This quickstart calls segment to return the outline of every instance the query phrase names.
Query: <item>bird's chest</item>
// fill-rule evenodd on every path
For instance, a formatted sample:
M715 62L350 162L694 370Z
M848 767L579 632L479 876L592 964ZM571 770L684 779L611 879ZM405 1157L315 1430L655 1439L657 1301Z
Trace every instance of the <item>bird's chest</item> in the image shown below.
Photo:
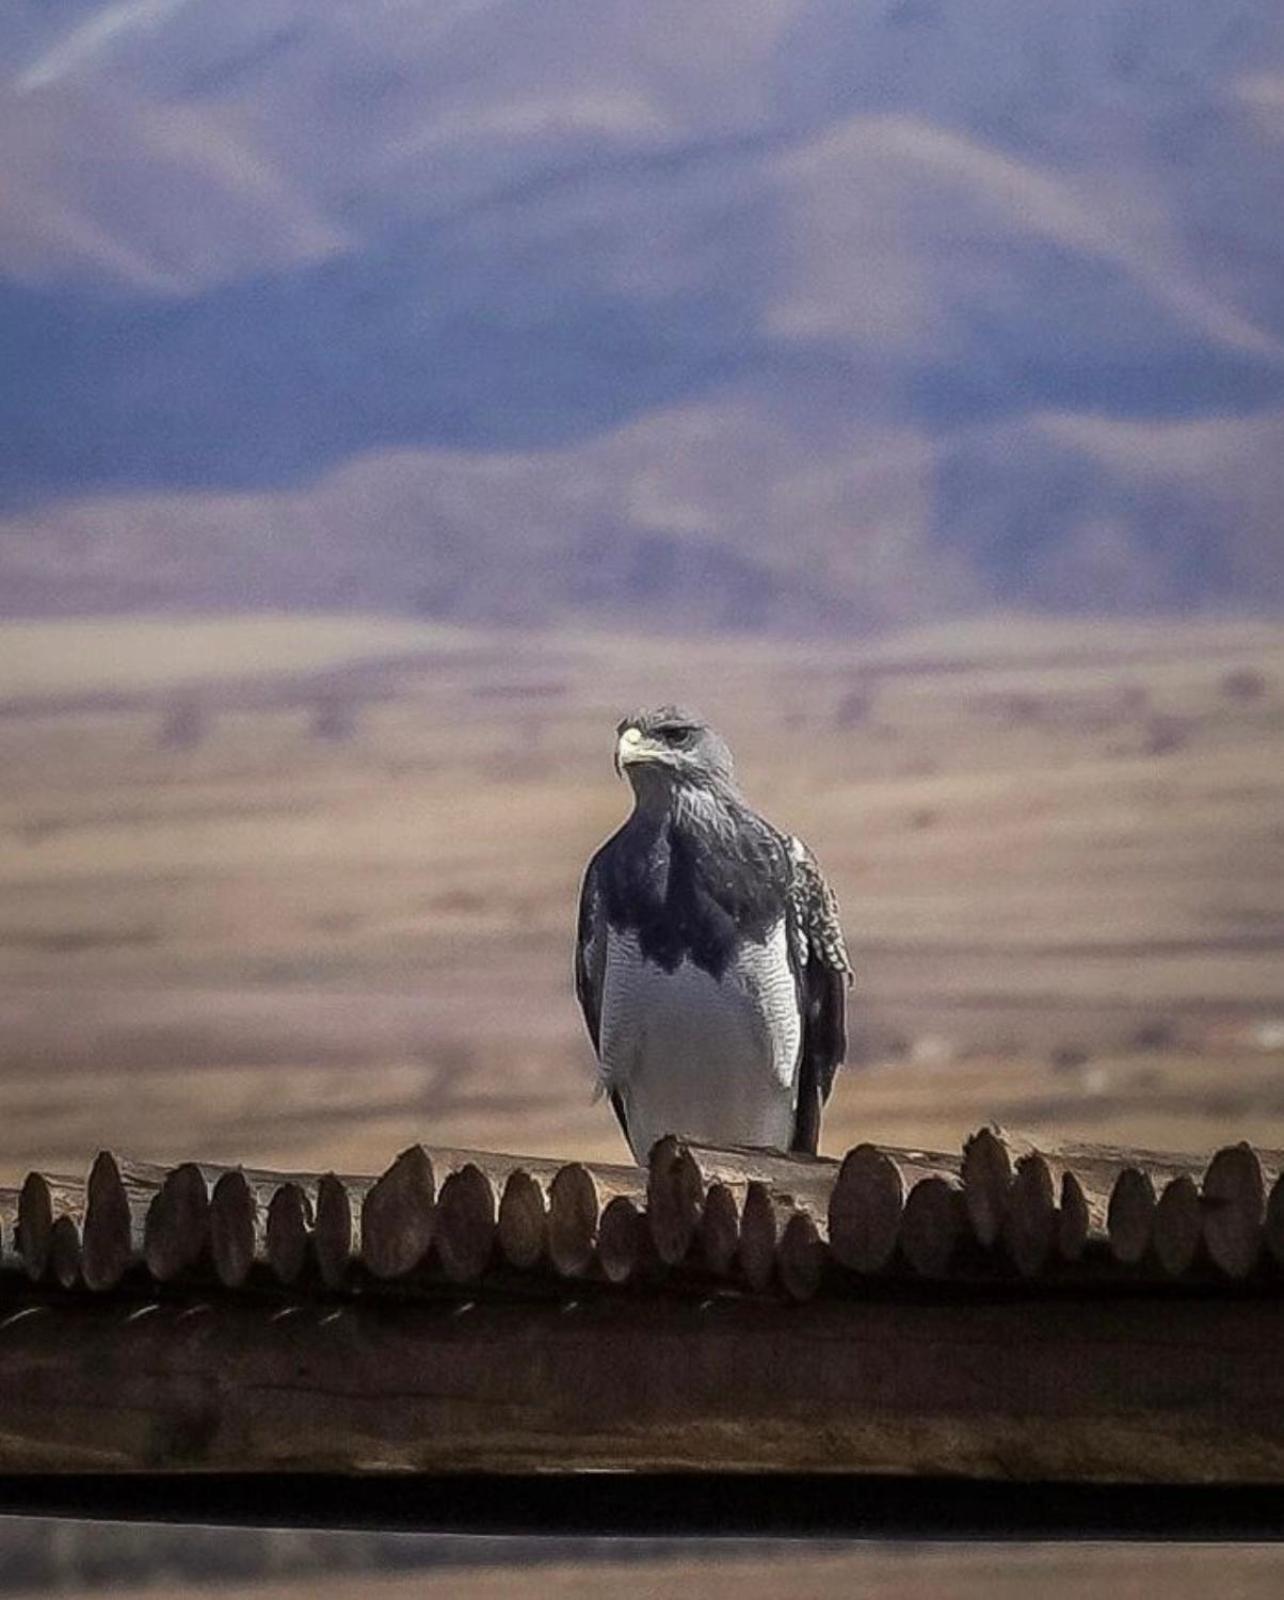
M744 943L715 975L686 956L671 965L649 958L636 931L609 931L602 1006L602 1062L613 1083L663 1077L689 1086L725 1078L762 1085L791 1083L801 1041L796 989L789 963L783 922L761 943Z

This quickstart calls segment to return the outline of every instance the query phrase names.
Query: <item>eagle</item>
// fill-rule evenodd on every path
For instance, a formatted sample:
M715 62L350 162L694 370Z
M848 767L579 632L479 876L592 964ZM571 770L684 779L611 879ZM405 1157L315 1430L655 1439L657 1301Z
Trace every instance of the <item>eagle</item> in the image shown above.
M815 1154L823 1108L846 1050L846 998L851 976L836 900L811 851L798 838L780 832L751 808L737 787L729 746L697 713L669 705L627 716L616 729L615 768L633 787L631 816L591 858L582 880L574 964L576 992L600 1068L600 1081L636 1160L644 1163L654 1142L668 1133L715 1145L744 1145Z

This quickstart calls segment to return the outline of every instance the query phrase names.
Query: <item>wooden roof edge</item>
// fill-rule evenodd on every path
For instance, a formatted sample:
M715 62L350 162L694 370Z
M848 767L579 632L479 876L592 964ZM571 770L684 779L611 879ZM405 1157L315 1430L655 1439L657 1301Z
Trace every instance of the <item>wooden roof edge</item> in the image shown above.
M0 1190L0 1277L99 1293L140 1272L159 1283L202 1280L233 1291L253 1281L329 1291L388 1285L401 1290L536 1278L643 1288L665 1284L704 1293L711 1284L804 1301L882 1278L947 1284L1150 1285L1284 1284L1284 1156L1240 1142L1203 1157L1076 1143L1051 1144L989 1125L970 1136L958 1154L860 1143L839 1160L710 1147L670 1137L657 1142L646 1170L620 1164L555 1160L422 1144L409 1146L378 1176L283 1172L189 1161L171 1167L100 1152L84 1178L33 1170L18 1189Z

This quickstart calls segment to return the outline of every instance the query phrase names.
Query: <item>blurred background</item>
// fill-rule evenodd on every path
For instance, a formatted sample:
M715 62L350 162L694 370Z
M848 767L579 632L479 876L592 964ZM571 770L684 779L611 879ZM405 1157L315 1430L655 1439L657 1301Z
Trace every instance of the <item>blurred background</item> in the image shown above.
M615 721L636 704L692 700L729 736L751 801L812 844L838 890L857 972L852 1056L825 1126L831 1152L862 1138L949 1145L986 1118L1038 1132L1201 1150L1237 1137L1284 1144L1284 14L1269 0L735 0L360 0L7 0L0 33L0 1180L38 1162L79 1171L103 1144L142 1156L372 1172L412 1140L621 1159L570 989L570 938L581 866L627 808L610 766ZM941 1576L903 1568L904 1594L941 1593Z

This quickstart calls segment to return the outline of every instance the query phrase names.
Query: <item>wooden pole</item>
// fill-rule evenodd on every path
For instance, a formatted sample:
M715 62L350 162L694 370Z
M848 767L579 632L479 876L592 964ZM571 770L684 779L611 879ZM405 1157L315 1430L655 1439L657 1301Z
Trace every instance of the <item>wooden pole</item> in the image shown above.
M304 1276L310 1257L311 1241L315 1218L315 1192L296 1181L286 1181L273 1192L268 1208L265 1241L268 1259L274 1274L282 1284L294 1284Z
M1202 1189L1205 1246L1216 1265L1231 1278L1245 1278L1258 1260L1263 1241L1267 1194L1274 1173L1268 1174L1261 1157L1246 1142L1218 1150L1205 1172Z
M1181 1174L1167 1182L1159 1196L1154 1214L1153 1241L1156 1255L1166 1273L1172 1278L1180 1278L1192 1268L1198 1256L1203 1233L1203 1217L1198 1186L1189 1175Z
M166 1174L144 1214L143 1253L148 1270L158 1281L168 1282L198 1262L208 1247L210 1231L210 1203L204 1175L195 1163L186 1162Z
M531 1271L539 1266L547 1247L548 1214L544 1186L525 1168L516 1168L507 1176L502 1193L497 1220L497 1235L501 1252L508 1263L518 1270Z
M367 1294L282 1317L269 1302L177 1285L159 1303L149 1287L122 1284L113 1296L62 1297L27 1285L0 1322L0 1471L325 1472L654 1470L796 1471L1111 1482L1284 1483L1284 1298L1269 1293L1037 1296L930 1290L814 1298L802 1309L752 1297L618 1294L583 1286L573 1316L559 1300L477 1298L469 1308Z
M957 1178L934 1174L918 1179L906 1199L900 1234L900 1248L910 1266L920 1276L934 1279L944 1277L964 1236L967 1225L966 1207L961 1181Z
M376 1278L393 1279L408 1275L424 1261L432 1243L435 1220L436 1178L433 1162L423 1146L415 1145L402 1152L366 1194L360 1217L361 1260Z
M496 1242L497 1222L497 1200L492 1183L479 1166L470 1162L448 1175L442 1186L439 1200L436 1250L444 1274L455 1283L477 1282L487 1268Z

